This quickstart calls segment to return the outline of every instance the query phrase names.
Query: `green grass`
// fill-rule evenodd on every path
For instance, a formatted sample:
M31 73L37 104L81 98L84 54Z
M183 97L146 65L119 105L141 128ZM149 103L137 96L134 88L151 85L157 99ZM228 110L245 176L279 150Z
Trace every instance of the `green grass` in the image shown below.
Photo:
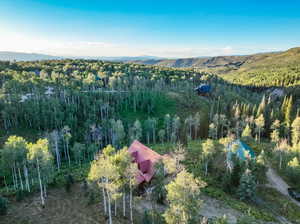
M281 194L277 191L275 189L264 187L260 187L258 190L258 195L261 199L265 201L266 204L273 213L278 214L287 218L290 222L295 223L300 223L300 208L297 206L292 202L285 196Z
M257 208L256 206L239 200L227 194L218 188L213 188L215 187L208 186L203 190L205 194L209 196L217 199L223 202L230 207L240 212L245 215L253 217L258 220L262 220L268 222L276 221L275 217L269 212L262 209Z
M120 114L121 118L129 123L133 123L137 119L141 121L145 120L149 117L154 117L160 119L161 119L167 114L173 115L176 114L176 101L166 95L162 94L161 96L156 98L154 102L154 109L153 113L149 114L147 112L143 111L138 111L134 112L133 110L125 110L120 112Z

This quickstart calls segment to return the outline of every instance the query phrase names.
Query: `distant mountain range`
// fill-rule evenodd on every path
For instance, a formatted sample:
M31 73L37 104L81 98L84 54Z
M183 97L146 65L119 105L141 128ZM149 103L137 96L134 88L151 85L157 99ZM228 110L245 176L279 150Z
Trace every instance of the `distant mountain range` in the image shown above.
M227 72L225 71L237 69L244 65L244 64L252 61L256 61L269 56L280 53L281 52L272 52L270 53L262 53L250 55L226 56L202 57L187 58L171 59L158 59L142 60L132 61L134 63L159 66L179 68L198 68L206 70L206 69L210 70Z
M152 56L138 56L132 57L128 56L120 57L102 57L82 56L78 56L74 57L68 56L55 56L43 54L33 53L14 52L6 51L0 51L0 61L30 61L45 60L49 60L70 59L82 59L99 60L125 62L137 61L146 60L159 60L163 58Z
M44 54L30 53L14 52L4 51L0 51L0 61L28 61L45 60L49 60L62 59L62 57L53 56Z

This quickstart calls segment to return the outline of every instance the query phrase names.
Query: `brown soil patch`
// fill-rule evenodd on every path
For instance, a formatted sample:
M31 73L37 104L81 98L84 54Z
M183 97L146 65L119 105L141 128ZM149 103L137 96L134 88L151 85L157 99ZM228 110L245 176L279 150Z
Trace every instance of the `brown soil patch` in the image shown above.
M103 205L98 202L88 206L88 197L86 197L84 192L79 184L77 184L72 187L71 193L66 193L63 188L57 188L49 190L45 208L41 207L39 195L38 192L20 202L11 202L9 206L8 215L0 217L0 224L103 224L107 222L103 210ZM120 217L113 217L113 224L125 223L129 223L128 220L123 219ZM121 214L121 209L119 209L119 213Z

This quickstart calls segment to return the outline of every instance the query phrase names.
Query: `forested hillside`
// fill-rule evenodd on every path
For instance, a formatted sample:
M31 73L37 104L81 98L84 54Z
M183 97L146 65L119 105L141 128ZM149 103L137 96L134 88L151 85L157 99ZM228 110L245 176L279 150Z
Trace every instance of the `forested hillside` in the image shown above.
M300 72L299 68L300 64L300 48L293 48L283 52L266 53L242 56L223 56L203 58L191 58L168 60L151 60L139 61L139 63L170 67L189 67L196 68L202 71L211 72L221 75L225 79L236 84L257 86L266 87L276 86L280 87L295 86L299 86Z
M144 222L149 219L156 223L198 223L203 218L198 211L203 204L200 196L215 198L241 214L241 220L251 220L251 223L264 223L278 220L278 216L282 216L294 223L300 223L299 210L284 196L272 197L275 193L266 186L266 171L269 166L275 166L291 186L299 186L300 119L298 110L299 106L292 91L274 97L269 90L256 92L256 89L233 84L215 75L195 69L183 69L92 60L54 60L36 62L0 62L0 85L1 89L0 102L0 194L11 199L22 200L27 195L38 191L42 207L47 207L47 192L56 187L65 186L67 192L71 192L73 181L81 182L86 196L78 195L86 198L88 205L101 202L101 215L107 216L109 223ZM137 186L135 179L137 169L126 149L135 139L151 147L160 154L168 154L156 167L157 172L153 181L142 186ZM253 148L254 156L245 153L243 160L234 155L238 147L237 140L241 140ZM150 199L151 206L145 214L139 210L137 201ZM211 85L211 92L199 96L194 89L201 84ZM0 197L0 208L5 207L5 199ZM226 217L218 219L214 218L215 223L220 223ZM15 220L11 214L5 220ZM286 207L283 211L281 206L284 202ZM105 218L96 217L99 221ZM262 197L260 192L266 192ZM75 199L69 196L70 201Z
M261 57L255 60L249 60L245 63L236 71L231 71L227 74L223 76L227 80L232 81L232 82L244 85L267 86L299 86L300 82L300 48L292 48L290 50L268 56L261 55Z
M153 59L149 60L135 61L135 63L151 65L180 68L186 68L190 67L194 68L209 69L209 68L214 69L219 69L229 68L234 69L239 68L245 61L254 56L219 56L215 57L205 57L193 58L171 59L161 59L157 60Z

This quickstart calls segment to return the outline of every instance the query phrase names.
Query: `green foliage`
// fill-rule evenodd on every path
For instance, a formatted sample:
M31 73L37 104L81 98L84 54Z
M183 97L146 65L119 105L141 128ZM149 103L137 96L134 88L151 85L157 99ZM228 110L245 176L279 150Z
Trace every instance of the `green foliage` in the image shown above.
M256 184L255 179L250 170L248 169L247 169L240 179L240 184L238 190L239 199L244 200L254 201L256 196Z
M96 198L95 193L94 191L89 191L88 194L88 203L86 204L90 205L94 204L96 202Z
M297 186L300 186L300 165L297 157L294 157L293 159L288 162L286 170L286 174L289 178L292 183Z
M231 175L231 180L230 178L231 184L231 186L234 187L238 187L240 183L240 179L242 175L244 167L243 166L243 165L239 159L235 156L234 155L233 162L234 160L234 165Z
M18 190L16 194L16 201L18 201L18 202L23 200L28 194L28 192L23 190Z
M272 188L264 187L259 187L258 191L258 196L263 200L268 203L267 205L274 214L278 214L287 218L289 222L296 223L300 223L300 208L297 206L295 206L294 202L290 201L287 197L283 195L276 190Z
M227 218L225 214L223 217L219 218L212 223L214 224L228 224Z
M169 207L164 214L164 216L166 223L171 224L180 223L185 224L198 220L199 212L198 210L202 203L203 202L199 199L200 193L200 189L204 187L205 183L202 181L194 178L193 175L184 170L177 174L175 181L174 180L166 186L167 192L167 199L169 203Z
M231 197L222 191L221 189L209 186L203 189L203 193L207 194L207 195L222 201L225 204L232 208L237 210L246 215L253 217L258 220L263 220L267 222L274 221L276 220L273 215L263 209L258 208L252 205L250 205L245 202L236 199Z
M300 117L296 117L292 124L292 142L294 147L300 146Z
M237 224L255 224L256 222L256 221L253 217L246 215L242 217L237 220Z
M67 193L70 193L71 192L71 188L74 183L74 179L73 179L72 175L68 174L70 175L68 175L64 178L66 179L65 184L65 189Z
M163 204L166 198L166 194L167 194L165 187L165 168L164 163L160 162L159 161L156 165L155 163L155 170L156 170L155 174L155 178L153 179L151 184L155 187L154 188L151 193L152 200L158 203Z
M293 48L289 50L284 52L271 54L253 55L249 58L249 62L242 65L240 69L236 70L231 70L229 74L224 75L225 79L239 84L251 86L259 86L263 87L265 86L269 87L274 86L282 87L293 86L299 85L299 64L298 62L300 58L299 48Z
M6 178L9 187L0 189L1 193L13 194L22 189L28 190L26 184L27 176L24 167L28 168L29 178L34 178L34 184L29 183L33 191L38 187L38 167L40 168L41 180L44 187L50 184L70 188L69 180L64 177L71 173L75 181L81 181L88 177L92 182L99 183L99 190L104 188L114 201L124 194L128 194L129 186L134 186L136 167L128 167L128 158L125 154L126 149L118 150L135 139L151 144L162 143L153 147L160 154L170 153L173 157L177 142L187 143L187 147L184 151L184 160L177 164L175 156L165 168L173 171L168 177L174 177L183 166L196 178L204 179L211 187L221 187L229 193L233 195L240 184L240 192L247 192L243 186L248 181L239 181L246 168L250 169L253 176L263 184L266 160L260 153L263 149L269 160L277 160L278 155L282 156L283 171L294 181L300 178L296 162L287 163L294 157L299 159L299 121L295 117L297 101L290 96L274 101L268 98L268 92L259 93L237 85L233 85L213 75L191 69L181 69L163 68L133 64L78 60L63 60L58 61L26 62L10 63L2 65L0 86L2 95L0 97L1 129L1 142L6 141L6 135L20 133L26 129L34 143L28 143L23 137L11 136L0 150L1 179ZM256 151L257 161L235 162L231 174L226 167L224 147L218 143L217 139L229 135L234 132L237 137L241 136ZM280 63L281 68L273 67L269 71L258 65L259 72L249 79L237 81L242 84L256 84L261 71L265 79L256 85L269 86L265 82L275 83L286 86L295 85L299 80L293 76L299 72L298 65L290 65L294 70L291 75L284 73L284 77L291 80L280 82L279 73L274 72L277 81L270 80L268 76L270 71L285 71ZM164 187L165 183L163 173L158 173L157 178L153 180L153 184L158 186L154 191L155 199L163 203L166 193ZM213 85L213 94L208 97L199 97L193 92L194 87L204 82ZM292 141L293 147L288 146L276 153L270 149L278 146L283 137ZM249 205L235 201L225 198L228 203L239 210L249 210ZM266 220L269 216L251 207L251 215ZM187 211L173 198L170 214L176 210ZM209 193L222 198L224 191ZM255 132L261 142L255 142L251 137ZM199 141L198 138L206 139L208 135L215 140ZM270 135L273 144L267 143ZM34 70L40 71L40 75L35 75ZM48 138L36 141L41 136ZM248 71L237 71L249 75ZM98 149L105 147L101 154ZM204 175L203 164L205 169L207 175ZM90 168L90 160L94 160Z
M0 197L0 216L5 215L6 215L8 206L8 200L5 198L1 196Z
M151 224L152 223L151 220L149 213L145 210L144 215L142 220L142 224Z

